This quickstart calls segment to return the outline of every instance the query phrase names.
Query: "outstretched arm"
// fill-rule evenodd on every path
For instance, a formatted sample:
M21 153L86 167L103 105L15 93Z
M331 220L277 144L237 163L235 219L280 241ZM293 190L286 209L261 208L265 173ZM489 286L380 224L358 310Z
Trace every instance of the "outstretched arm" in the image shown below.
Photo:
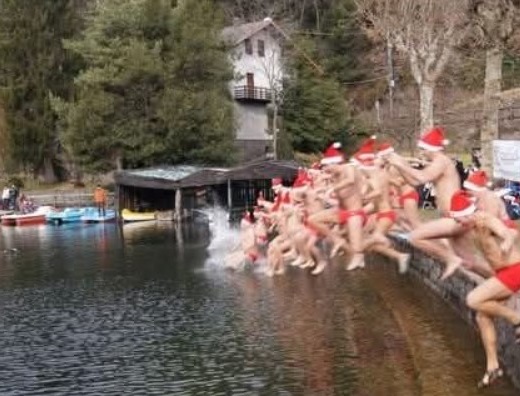
M437 180L442 174L444 170L444 165L442 161L435 161L422 170L414 169L401 157L395 154L388 158L388 161L398 169L406 181L408 183L414 186L423 185L423 184Z

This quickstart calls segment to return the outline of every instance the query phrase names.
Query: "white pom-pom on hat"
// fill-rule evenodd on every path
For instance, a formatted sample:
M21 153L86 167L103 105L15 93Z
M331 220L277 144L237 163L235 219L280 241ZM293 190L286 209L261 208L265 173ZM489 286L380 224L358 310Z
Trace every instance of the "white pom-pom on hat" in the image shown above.
M445 138L442 142L443 145L445 146L450 144L450 140L446 139Z
M343 145L339 142L334 142L336 143L333 143L332 147L336 148L337 149L341 148L342 146Z
M371 135L371 137L370 138L374 140L378 138L377 137L376 135Z

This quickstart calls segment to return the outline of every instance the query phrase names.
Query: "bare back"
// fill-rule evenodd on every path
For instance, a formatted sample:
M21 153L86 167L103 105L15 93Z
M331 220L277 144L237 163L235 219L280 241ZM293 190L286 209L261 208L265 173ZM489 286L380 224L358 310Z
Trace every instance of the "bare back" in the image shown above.
M433 170L432 174L437 174L437 176L431 180L436 190L436 198L437 206L442 213L448 213L450 209L450 204L451 198L456 191L460 190L460 177L452 160L445 153L438 153L430 164L422 171L429 174L429 170Z

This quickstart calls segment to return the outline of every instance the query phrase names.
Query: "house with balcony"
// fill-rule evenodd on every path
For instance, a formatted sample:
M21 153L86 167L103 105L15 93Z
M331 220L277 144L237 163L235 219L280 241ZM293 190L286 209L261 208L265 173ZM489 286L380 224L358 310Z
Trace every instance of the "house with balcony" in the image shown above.
M268 111L273 100L273 95L281 88L283 73L281 57L281 42L283 35L270 18L263 19L263 21L236 25L225 28L222 33L223 38L231 47L230 56L234 66L235 79L229 83L234 99L236 126L236 141L241 161L247 161L269 157L272 152L272 134L270 130Z

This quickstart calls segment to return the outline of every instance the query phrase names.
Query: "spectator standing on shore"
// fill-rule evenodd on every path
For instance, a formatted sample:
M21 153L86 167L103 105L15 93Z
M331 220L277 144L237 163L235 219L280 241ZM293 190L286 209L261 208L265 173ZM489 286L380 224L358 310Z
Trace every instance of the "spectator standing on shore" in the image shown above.
M8 210L9 208L10 189L8 188L10 187L6 186L3 188L2 197L2 206L3 210Z
M102 186L98 184L95 190L94 191L94 201L98 210L99 216L103 216L103 218L106 214L105 208L106 204L107 198L106 190L101 187Z

